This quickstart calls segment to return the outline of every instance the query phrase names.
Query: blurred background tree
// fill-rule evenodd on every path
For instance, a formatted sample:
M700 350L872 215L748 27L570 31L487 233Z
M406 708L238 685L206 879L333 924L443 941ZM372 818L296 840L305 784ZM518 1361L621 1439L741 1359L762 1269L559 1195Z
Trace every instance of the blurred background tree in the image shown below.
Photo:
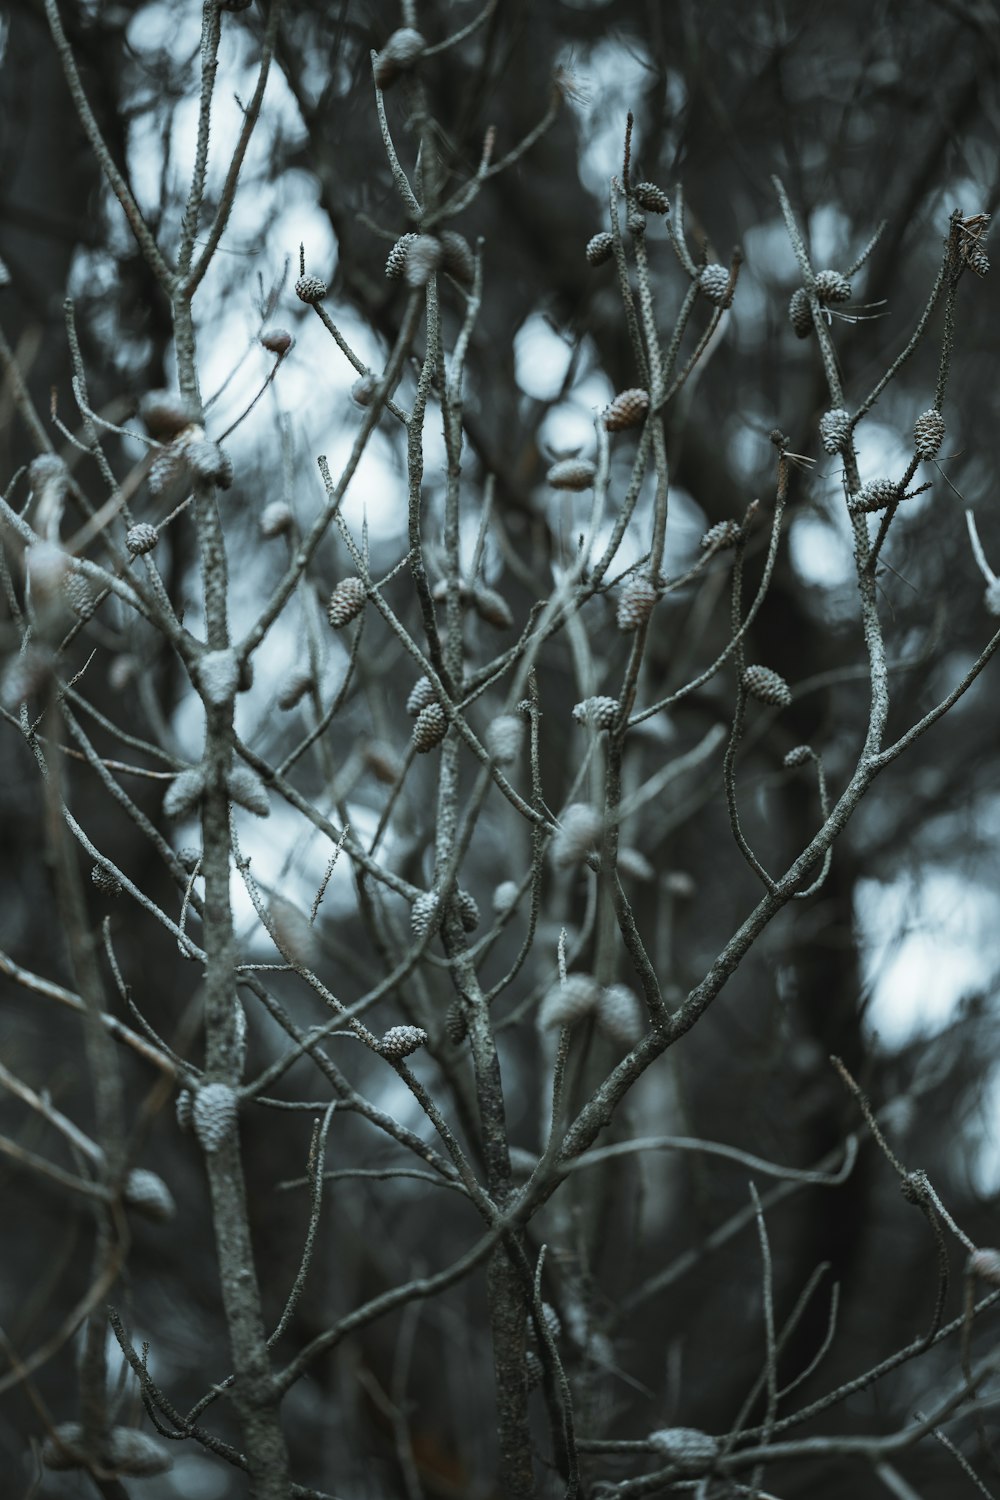
M497 158L546 127L453 225L483 249L483 300L466 361L463 555L472 557L478 497L494 486L483 573L522 627L587 518L544 484L552 459L593 444L593 413L639 378L612 266L591 267L583 248L608 222L608 182L621 171L625 113L635 112L632 175L683 193L696 264L744 255L735 300L665 418L672 500L664 572L683 574L705 529L762 503L747 549L747 598L761 577L774 492L774 427L813 464L793 468L789 517L774 576L746 649L791 684L794 702L778 719L752 719L739 770L747 835L768 869L784 870L817 827L815 786L782 761L800 743L820 751L836 795L854 763L870 707L841 462L817 436L830 399L815 336L796 338L787 308L800 280L771 177L784 180L817 267L845 271L885 220L887 226L830 325L849 411L904 348L939 268L950 212L990 213L997 202L1000 24L989 5L520 3L504 0L465 39L421 64L445 183L473 176L491 127ZM654 1065L602 1138L704 1137L795 1167L835 1166L860 1110L827 1059L836 1053L871 1098L903 1163L924 1169L974 1244L997 1240L995 1136L997 821L991 672L879 779L838 843L823 889L779 914L697 1027ZM196 304L204 393L214 393L213 436L238 418L271 367L256 341L261 326L286 324L298 340L264 399L227 443L238 473L226 514L234 622L246 628L281 570L258 525L267 504L288 499L306 524L322 499L314 455L346 455L358 425L357 374L292 290L299 259L330 285L325 308L376 374L398 336L407 300L381 267L408 222L386 159L373 102L371 58L402 22L396 5L286 1L267 95L229 225ZM677 1425L727 1433L763 1368L761 1270L744 1169L696 1153L627 1156L574 1177L531 1242L546 1241L580 1438L632 1438ZM0 325L5 343L0 440L5 485L41 448L30 407L83 485L93 477L49 421L52 410L77 431L63 301L70 294L93 408L117 424L175 375L170 307L122 220L79 124L41 7L12 0L4 23L0 128ZM494 1495L493 1392L482 1285L378 1322L316 1364L284 1404L295 1477L346 1495ZM891 670L890 742L950 691L993 633L962 512L973 508L986 557L1000 567L991 464L996 286L966 274L958 290L944 442L926 493L900 509L877 576ZM869 1139L843 1187L792 1192L768 1213L778 1324L823 1267L780 1353L781 1383L805 1371L825 1342L835 1284L840 1304L830 1345L793 1400L805 1405L915 1338L932 1319L937 1261L933 1237ZM200 7L66 3L60 14L107 146L161 243L179 229L196 116ZM621 839L649 862L626 886L665 995L686 995L758 899L761 887L731 839L718 747L623 821ZM169 1183L183 1210L169 1225L135 1225L125 1300L156 1377L183 1411L228 1370L218 1295L207 1199L196 1155L166 1107L150 1122L139 1159ZM365 1185L336 1200L317 1250L320 1293L298 1306L287 1337L302 1344L362 1299L439 1263L468 1236L466 1209L402 1182L388 1195ZM90 1210L8 1163L0 1307L4 1335L21 1355L54 1337L89 1283ZM46 860L41 783L13 714L0 731L0 949L28 968L67 984ZM352 694L305 789L370 836L388 795L364 747L404 755L411 667L372 626ZM98 616L73 646L96 708L138 735L156 724L174 751L197 739L190 686L161 637L117 633ZM570 711L588 693L617 693L627 655L609 595L586 605L583 631L539 664L542 785L553 812L571 800L586 738ZM309 1137L300 1115L256 1110L243 1125L249 1198L268 1315L277 1314L301 1255L306 1196L274 1185L302 1173ZM547 877L534 960L502 1000L499 1036L512 1144L535 1153L544 1069L532 1023L502 1026L554 967L559 929L581 930L587 883ZM657 702L713 659L728 640L727 567L713 566L657 605L636 706ZM3 1060L76 1120L91 1110L76 1034L38 997L1 978ZM110 919L121 967L154 1030L175 1043L198 978L172 938L94 889L89 920ZM391 968L398 935L370 889L334 886L315 965L338 996L354 999ZM934 403L941 308L856 440L863 476L903 473L915 417ZM732 665L671 711L636 727L624 755L625 800L733 715ZM406 481L397 430L384 414L345 509L358 532L365 500L373 577L385 576L405 551ZM898 1426L956 1371L956 1340L795 1430L835 1436ZM95 845L159 904L176 912L175 880L84 767L69 766L70 798ZM207 202L217 195L254 81L265 19L257 4L225 14ZM303 662L301 638L285 627L261 646L240 734L273 765L296 740L273 702ZM433 771L418 764L393 814L388 862L415 887L431 884ZM498 879L517 879L531 857L527 832L486 811L461 876L486 913ZM832 1455L781 1466L777 1494L885 1494L887 1479L858 1458ZM313 857L284 862L291 830L275 817L246 843L262 885L308 909ZM177 524L156 559L179 615L200 630L194 530ZM661 332L671 330L688 283L660 217L645 231ZM150 1495L231 1495L241 1480L185 1446ZM475 1101L460 1053L442 1041L431 1077L475 1153ZM22 1382L8 1376L0 1448L16 1467L43 1426ZM950 1451L930 1443L898 1465L925 1497L962 1484ZM419 101L404 82L385 102L400 157L412 167ZM433 46L475 18L476 4L420 6L419 29ZM334 1166L386 1164L353 1119L330 1138ZM75 1373L65 1349L33 1378L59 1417ZM443 1015L452 992L446 971L424 964L418 998ZM328 592L347 560L330 539L315 554L312 582ZM632 1456L590 1457L585 1483L644 1472ZM648 547L652 491L643 493L620 566ZM580 1098L610 1064L598 1044L575 1055ZM33 1150L38 1122L8 1099L4 1131ZM486 967L495 982L516 957L521 930L510 924ZM407 1108L372 1063L367 1091L395 1113ZM444 492L428 431L427 508L435 516ZM278 1042L251 1024L251 1062L263 1068ZM450 349L463 301L445 291L441 315ZM156 822L163 787L128 788ZM124 1080L133 1107L150 1086L138 1063ZM486 660L489 625L475 618L469 651ZM140 455L125 442L108 450L120 476ZM426 549L433 587L445 572L443 541ZM60 1477L41 1493L88 1493L86 1481ZM742 1211L745 1227L717 1249L712 1235ZM951 1436L975 1458L970 1417ZM616 448L611 489L628 482ZM217 1431L236 1441L222 1402Z

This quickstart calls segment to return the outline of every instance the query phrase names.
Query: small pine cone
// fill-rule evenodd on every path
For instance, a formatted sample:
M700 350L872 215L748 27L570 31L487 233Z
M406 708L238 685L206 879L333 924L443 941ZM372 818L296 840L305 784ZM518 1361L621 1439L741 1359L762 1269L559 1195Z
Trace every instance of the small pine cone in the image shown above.
M261 336L260 342L265 349L281 357L287 354L294 345L294 337L287 331L281 327L265 331Z
M843 408L835 408L826 412L820 419L819 430L822 446L827 453L834 454L841 452L850 437L851 425L849 413Z
M815 289L818 300L825 305L846 303L850 301L852 294L851 284L842 273L828 269L817 272L815 278Z
M218 444L206 439L187 444L185 448L185 455L192 472L200 479L214 484L225 491L231 487L233 480L233 466L229 457Z
M940 450L945 434L945 421L936 409L929 409L917 417L914 426L914 445L917 456L921 459L927 461L934 459Z
M506 880L497 885L492 895L492 905L494 913L498 916L502 916L514 906L518 898L518 884L512 880Z
M897 498L899 493L899 485L887 478L881 478L866 482L850 500L850 509L861 512L872 513L885 508Z
M984 251L977 247L967 256L967 263L970 269L979 277L985 277L990 272L990 262Z
M180 819L193 813L200 804L205 788L204 774L200 768L192 768L182 772L173 779L164 797L163 806L163 815L169 819Z
M353 383L351 390L352 401L363 409L368 408L373 402L377 388L378 382L372 374L367 374Z
M112 897L117 897L122 894L123 888L121 882L113 872L102 864L95 864L91 870L91 880L96 889Z
M601 988L593 976L580 973L568 974L565 982L559 982L546 993L538 1012L538 1025L543 1030L574 1024L594 1010L601 994Z
M156 1222L167 1222L176 1215L176 1205L168 1187L158 1175L146 1169L135 1169L129 1172L124 1185L123 1196L126 1204L144 1216Z
M984 604L988 613L994 616L1000 616L1000 580L994 579L986 588L984 596Z
M554 488L578 492L592 487L596 474L596 468L592 461L574 458L557 462L549 469L546 477L548 484Z
M701 539L700 548L707 552L713 552L734 546L738 543L742 535L742 528L734 520L726 520L716 523L708 529Z
M633 427L642 422L648 412L649 404L649 394L642 388L630 388L616 395L604 415L604 426L609 431L618 431Z
M525 728L523 720L518 715L502 714L494 718L488 726L485 735L485 742L492 758L500 766L510 766L516 763L520 757L525 737Z
M455 1046L460 1045L466 1038L468 1031L468 1022L464 1009L459 1000L455 999L451 1002L445 1017L445 1032L448 1039Z
M224 1083L211 1083L198 1089L192 1105L192 1123L199 1143L206 1154L216 1153L236 1126L238 1108L238 1098L234 1089Z
M614 245L612 234L606 232L600 232L591 237L585 248L586 259L591 266L597 267L609 261L613 257Z
M443 230L440 235L443 269L463 286L469 287L474 283L475 265L473 254L466 238L454 230Z
M411 929L416 937L423 937L435 922L438 912L439 904L437 892L432 891L422 893L415 898L411 910Z
M412 717L417 717L423 709L437 702L437 694L429 678L425 675L417 679L406 700L406 710Z
M713 1436L696 1429L678 1427L655 1431L649 1435L648 1442L654 1450L684 1472L697 1473L702 1471L713 1463L719 1452L719 1444Z
M374 66L374 81L379 90L385 90L416 63L426 49L425 39L416 29L405 27L394 32L376 58Z
M470 893L463 889L459 889L456 893L453 904L461 922L463 930L467 933L473 932L479 924L480 917L478 905Z
M410 1055L426 1044L428 1037L424 1028L408 1025L398 1025L390 1028L384 1033L380 1043L382 1055L392 1060L399 1061Z
M439 703L433 702L421 710L417 717L413 732L413 742L415 750L419 753L427 753L444 739L448 726L448 720Z
M156 455L148 471L147 482L150 493L155 497L161 495L175 479L180 475L184 468L183 444L172 444Z
M435 236L420 234L415 237L408 250L406 257L404 274L407 285L414 289L424 288L441 263L443 252L441 243Z
M259 522L260 535L268 541L289 533L294 529L294 515L290 506L286 502L278 501L268 505L261 514Z
M800 288L793 293L790 300L788 310L788 316L797 337L801 339L809 337L814 331L812 315L808 296L804 289Z
M302 302L311 305L318 303L324 299L327 294L327 284L320 278L314 275L303 274L298 277L294 285L294 289L297 296Z
M1000 1287L1000 1251L994 1248L980 1248L971 1254L967 1266L968 1272L991 1285Z
M193 1099L191 1091L185 1088L180 1091L175 1102L175 1116L179 1129L183 1132L189 1132L193 1127Z
M639 1001L633 991L623 984L615 984L604 989L597 1002L596 1015L599 1026L614 1040L628 1047L634 1046L641 1038L644 1032L643 1012Z
M155 548L158 542L159 533L156 527L149 523L137 523L126 532L126 547L131 556L135 557L147 554Z
M594 728L600 731L608 731L612 729L618 717L619 705L617 700L607 695L597 695L583 700L575 706L572 712L573 719L580 725Z
M783 765L790 769L802 767L814 759L814 753L809 745L800 745L787 752L783 758Z
M403 276L407 257L409 250L419 236L413 232L408 232L399 238L390 251L385 264L385 274L388 279L398 280Z
M331 595L327 611L327 615L330 625L336 629L343 628L360 614L365 605L366 597L365 586L359 577L347 577L337 584Z
M63 584L63 593L67 603L74 613L83 621L89 620L96 610L97 604L93 590L88 580L81 573L73 572L67 575Z
M644 576L634 576L623 588L618 601L616 612L617 625L620 631L627 633L635 630L650 617L657 601L658 593L651 581Z
M620 876L644 882L651 882L655 876L655 871L653 866L647 858L638 850L630 846L619 847L617 858L617 868Z
M552 838L551 845L552 858L557 867L566 868L583 861L588 853L601 836L603 823L600 813L592 805L584 803L573 803L566 808L561 816L560 824Z
M169 443L187 428L197 423L199 414L195 404L179 393L165 390L154 390L143 396L139 404L139 415L150 436L160 442Z
M730 272L723 266L717 263L706 265L700 272L698 278L699 289L708 300L718 306L726 306L730 300Z
M498 592L485 586L477 584L472 591L472 602L477 614L485 621L498 629L508 629L513 626L514 618L509 606Z
M270 813L270 806L264 784L254 771L247 766L243 765L234 768L226 777L226 784L228 795L233 802L259 817L268 817Z
M166 1472L172 1467L173 1459L166 1446L156 1438L137 1429L117 1426L110 1431L102 1459L108 1468L120 1475L139 1478L150 1477Z
M392 786L397 783L402 773L402 764L393 750L385 742L373 741L366 745L363 752L365 764L379 782Z
M652 182L645 181L636 185L632 190L632 195L635 200L644 210L657 214L667 214L670 209L668 196L661 188Z
M764 666L752 664L743 671L743 684L748 694L769 705L782 708L790 706L791 701L791 693L787 684L779 674Z

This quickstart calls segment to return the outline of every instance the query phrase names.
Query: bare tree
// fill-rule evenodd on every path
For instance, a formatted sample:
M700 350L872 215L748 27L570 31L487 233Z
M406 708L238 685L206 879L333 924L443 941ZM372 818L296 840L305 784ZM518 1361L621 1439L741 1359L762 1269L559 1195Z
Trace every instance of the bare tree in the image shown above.
M131 267L120 282L86 259L83 295L64 302L59 378L39 380L25 327L0 342L8 423L3 500L2 740L25 900L0 953L9 1016L1 1072L13 1231L3 1269L4 1439L30 1493L201 1494L230 1465L252 1496L637 1494L950 1493L957 1474L989 1494L997 1239L934 1119L958 1111L990 1059L989 1007L972 999L931 1050L885 1053L864 1030L856 894L949 811L957 770L993 796L979 680L1000 643L996 538L963 502L945 512L955 382L964 434L987 262L988 204L936 202L936 170L983 64L965 65L906 192L881 224L844 170L834 251L790 129L779 176L763 170L754 112L734 137L730 98L697 70L688 12L643 33L639 8L622 13L653 81L623 118L600 205L576 183L580 88L558 45L601 46L601 26L488 3L468 16L376 15L205 1L194 51L143 7L103 73L106 17L44 0L49 33L108 220L103 252ZM714 130L733 140L757 224L733 187L728 208L748 245L718 252L702 170ZM820 607L788 554L789 524L811 516L851 571ZM787 16L759 27L725 9L772 85L793 45ZM316 204L255 223L253 205L306 161ZM671 44L690 47L685 128L671 141ZM997 48L987 21L946 10L940 35ZM288 221L333 228L329 263ZM883 282L908 316L880 334ZM822 83L814 33L802 28L803 71ZM887 594L902 568L916 577L912 602ZM7 291L28 274L15 237ZM548 267L545 297L525 272Z

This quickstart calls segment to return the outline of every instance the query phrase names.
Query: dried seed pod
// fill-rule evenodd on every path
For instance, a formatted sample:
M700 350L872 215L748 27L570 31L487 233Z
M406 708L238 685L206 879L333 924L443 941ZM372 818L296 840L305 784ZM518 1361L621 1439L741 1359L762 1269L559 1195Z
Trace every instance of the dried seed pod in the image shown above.
M147 477L147 484L151 495L158 497L185 471L184 454L184 445L180 443L173 443L156 455L150 467Z
M428 1039L427 1032L422 1028L409 1025L399 1025L390 1028L383 1034L380 1044L382 1055L392 1060L400 1061L425 1045Z
M366 745L363 752L365 762L377 780L386 785L395 785L402 773L402 764L395 752L383 742L373 741Z
M601 987L593 976L580 973L568 974L565 982L556 983L545 995L538 1012L538 1026L543 1030L574 1024L596 1008L601 992Z
M392 34L384 47L377 55L374 66L374 82L381 91L387 89L404 73L414 66L426 49L425 38L415 28L405 27L399 29Z
M472 590L472 602L476 612L483 620L499 629L508 629L513 626L514 617L507 603L497 591L477 583Z
M791 693L787 683L778 673L762 665L750 665L743 671L743 685L748 694L769 705L782 708L789 706L791 702Z
M700 547L703 551L712 552L735 546L740 540L742 536L742 529L738 523L732 520L725 520L716 523L708 529L701 539Z
M642 1006L633 991L623 984L615 984L603 989L597 1002L596 1015L599 1026L614 1040L628 1047L634 1046L641 1038L645 1030Z
M613 400L604 414L604 426L609 431L619 431L638 425L644 420L649 408L649 394L642 388L629 388L618 394Z
M163 806L164 816L170 819L180 819L189 815L197 809L204 794L205 784L203 770L199 767L186 770L177 775L171 783L164 797Z
M463 930L467 933L474 931L479 924L480 917L478 905L470 893L463 889L458 889L453 900L454 907L459 917Z
M808 296L804 289L800 288L793 293L789 303L788 316L797 337L801 339L808 337L814 330L812 315Z
M225 491L231 487L233 480L233 466L229 457L218 444L206 439L185 444L185 456L192 471L197 478L214 484Z
M850 509L860 512L873 513L883 509L899 497L899 485L888 478L879 478L866 482L850 500Z
M783 758L783 765L788 769L799 768L815 758L811 747L807 745L800 745L788 751Z
M175 1217L176 1207L173 1197L164 1181L152 1171L137 1168L129 1172L124 1185L123 1197L126 1204L154 1222L166 1222Z
M697 1429L678 1427L654 1431L649 1436L648 1441L655 1451L685 1473L699 1473L714 1462L719 1452L719 1445L714 1437Z
M431 680L425 675L417 679L406 700L406 709L409 714L414 717L418 716L422 710L432 704L437 702L437 695Z
M417 716L413 732L413 746L418 753L426 753L441 743L447 732L448 720L441 706L435 701L423 708Z
M347 577L337 584L331 595L327 611L327 615L330 625L336 629L344 627L359 615L365 606L366 598L365 586L359 577Z
M548 484L554 488L579 492L591 487L596 476L596 466L589 460L574 458L559 461L550 467L546 476Z
M114 657L108 672L108 683L112 690L117 693L122 692L134 682L139 672L139 664L136 658L128 653L122 653Z
M317 304L323 300L327 294L327 284L320 278L314 275L303 274L298 277L294 285L296 296L303 302L309 305Z
M707 265L699 271L698 282L699 288L707 300L720 307L728 305L730 301L730 274L726 267L717 263Z
M278 501L268 505L261 514L259 522L259 528L262 537L267 540L271 540L294 531L294 515L290 506L286 502Z
M158 542L159 534L155 525L140 522L134 525L127 531L125 540L128 552L134 557L148 554L155 548Z
M580 725L594 728L600 731L608 731L613 728L618 717L619 705L617 700L607 695L597 695L583 700L575 706L572 712L573 719Z
M616 612L617 626L622 632L627 633L635 630L650 617L658 599L658 593L651 580L643 576L633 576L623 588L618 601Z
M518 884L512 880L506 880L497 885L493 892L492 901L493 910L497 916L501 916L511 909L516 903L518 898Z
M439 901L437 892L433 891L423 892L415 898L411 910L411 928L416 936L421 937L435 924L438 915Z
M603 830L603 820L595 807L585 803L573 803L568 806L561 815L559 826L551 839L551 857L558 868L566 868L583 861L600 838Z
M413 232L408 232L399 238L390 251L385 264L385 274L388 279L399 279L403 276L407 257L410 248L419 236Z
M73 1421L58 1424L42 1443L41 1458L45 1468L58 1472L66 1472L83 1467L82 1449L84 1439L83 1424Z
M275 895L269 902L268 913L275 943L279 950L290 962L303 968L312 969L319 954L315 928L301 909L283 896Z
M647 858L638 850L630 846L619 847L617 858L617 868L620 876L644 882L652 881L655 877L655 871L653 866Z
M492 758L499 766L509 766L515 764L520 757L525 737L525 728L523 720L518 715L502 714L494 718L488 726L485 735L485 742Z
M193 1121L193 1099L191 1091L183 1088L179 1093L175 1102L175 1116L178 1126L182 1132L188 1132L192 1129Z
M234 649L228 648L221 650L207 652L197 664L195 675L201 695L206 702L217 707L225 706L235 697L240 677L240 662Z
M613 238L610 233L603 231L591 237L585 248L586 259L591 266L597 267L609 261L613 257L614 245Z
M404 276L408 286L417 289L424 287L441 264L443 253L441 242L432 235L417 234L408 249L405 261Z
M970 1256L967 1267L969 1274L975 1276L991 1285L1000 1287L1000 1250L985 1247L976 1250Z
M279 709L286 712L296 707L311 690L314 684L314 679L311 669L307 666L302 666L293 670L288 676L282 689L277 698L277 704Z
M195 403L179 393L165 390L155 390L145 394L139 402L139 415L150 436L160 442L169 443L186 429L198 422L199 412Z
M265 349L281 357L287 354L294 345L294 338L288 331L282 328L269 329L261 335L260 342Z
M442 252L442 267L462 286L469 287L473 284L475 272L475 263L472 251L466 239L458 232L451 230L443 230L440 234L440 241Z
M460 1045L466 1038L468 1031L468 1023L465 1011L460 1001L456 998L451 1002L445 1017L445 1032L448 1039L455 1046Z
M91 870L91 882L97 890L112 897L119 897L123 891L123 887L118 877L112 870L101 864L94 864Z
M372 405L377 389L378 383L374 376L367 373L352 384L351 391L352 400L360 407L364 409Z
M828 269L817 272L815 278L815 289L818 300L825 305L848 303L852 295L851 283L842 273Z
M934 459L940 450L945 434L945 421L937 409L930 409L919 415L914 424L914 446L917 456L921 459L927 461Z
M270 813L270 806L264 783L248 766L241 765L232 769L226 778L227 791L232 801L259 817L267 817Z
M632 195L635 200L644 210L657 214L667 214L670 209L668 195L657 185L648 181L643 181L632 188Z
M235 1127L238 1113L238 1097L235 1090L226 1084L215 1082L199 1088L194 1098L192 1108L192 1123L199 1143L206 1154L212 1154L218 1151Z
M820 420L819 431L822 446L829 455L839 453L847 443L851 433L851 422L849 413L843 408L834 408L824 413Z

